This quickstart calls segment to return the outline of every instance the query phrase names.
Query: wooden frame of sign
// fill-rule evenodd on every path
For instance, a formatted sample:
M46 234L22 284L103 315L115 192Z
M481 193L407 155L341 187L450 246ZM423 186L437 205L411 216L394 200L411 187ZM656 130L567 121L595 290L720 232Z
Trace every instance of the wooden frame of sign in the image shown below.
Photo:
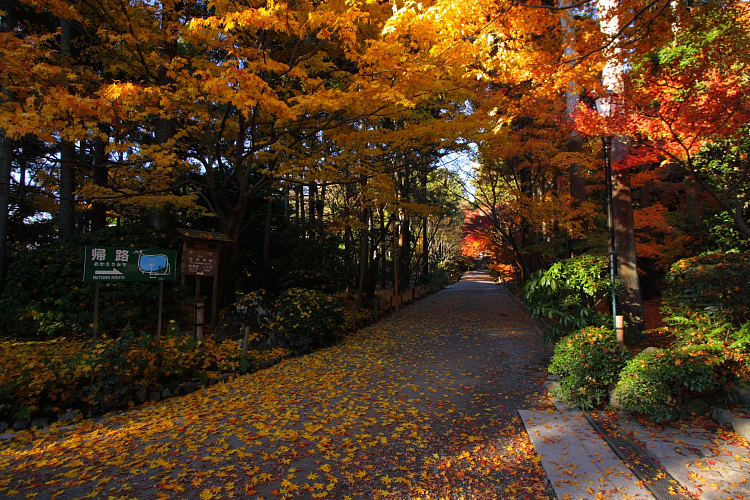
M195 333L197 338L201 339L203 335L203 309L206 304L200 303L200 293L201 277L213 277L211 320L211 325L215 327L218 311L218 281L221 247L233 241L225 234L185 229L177 229L178 238L183 241L182 252L182 267L181 284L185 284L185 276L196 276L196 291L195 295L196 307Z

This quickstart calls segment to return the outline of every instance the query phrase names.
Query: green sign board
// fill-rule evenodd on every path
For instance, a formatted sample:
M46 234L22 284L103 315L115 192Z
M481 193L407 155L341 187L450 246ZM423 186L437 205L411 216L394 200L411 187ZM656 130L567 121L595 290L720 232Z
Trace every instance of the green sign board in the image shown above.
M176 277L176 260L177 254L176 250L153 249L139 249L128 247L85 247L84 272L83 281L174 281Z

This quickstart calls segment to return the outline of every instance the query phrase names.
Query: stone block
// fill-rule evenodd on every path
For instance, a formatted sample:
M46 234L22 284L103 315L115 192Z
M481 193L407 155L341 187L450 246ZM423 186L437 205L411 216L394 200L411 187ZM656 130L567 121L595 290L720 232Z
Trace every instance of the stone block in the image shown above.
M732 425L735 432L743 437L746 441L750 442L750 418L736 418L732 420Z
M715 422L720 425L727 425L732 423L733 418L733 414L729 411L725 409L719 408L715 408L711 413L711 419Z
M14 431L18 431L27 429L29 427L30 421L31 420L25 419L18 419L14 422L13 427L12 427Z
M41 417L43 418L39 418L33 419L30 423L30 427L39 429L47 427L49 424L49 419L45 417Z
M140 387L136 390L135 395L137 400L140 404L144 403L148 400L149 394L148 388L144 386L145 387Z
M708 414L709 407L708 403L702 398L691 398L686 401L685 406L685 411L689 414L698 415L700 416Z
M73 410L59 415L58 420L61 423L65 424L73 422L80 418L81 414L77 411Z
M739 386L733 389L733 395L737 401L744 405L750 405L750 389Z

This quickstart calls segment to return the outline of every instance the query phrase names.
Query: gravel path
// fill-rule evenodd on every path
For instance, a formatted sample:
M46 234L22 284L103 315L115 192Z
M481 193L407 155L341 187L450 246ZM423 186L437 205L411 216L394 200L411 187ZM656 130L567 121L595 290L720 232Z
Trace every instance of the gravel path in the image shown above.
M436 499L555 498L516 410L552 408L542 385L551 349L541 341L541 333L518 302L482 273L467 273L460 282L331 347L181 398L175 398L129 412L69 426L20 433L12 442L0 444L0 498L235 498Z

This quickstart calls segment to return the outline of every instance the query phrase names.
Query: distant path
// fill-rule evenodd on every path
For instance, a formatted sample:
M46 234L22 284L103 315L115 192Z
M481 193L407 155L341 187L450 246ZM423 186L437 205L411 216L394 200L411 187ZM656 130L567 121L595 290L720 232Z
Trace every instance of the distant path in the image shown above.
M340 344L194 394L157 403L141 409L60 429L22 434L9 444L0 443L0 497L21 498L37 492L36 498L194 498L352 498L435 499L555 498L517 414L517 409L551 408L542 385L551 349L542 342L540 333L518 302L490 280L486 273L467 273L461 281L352 336Z

